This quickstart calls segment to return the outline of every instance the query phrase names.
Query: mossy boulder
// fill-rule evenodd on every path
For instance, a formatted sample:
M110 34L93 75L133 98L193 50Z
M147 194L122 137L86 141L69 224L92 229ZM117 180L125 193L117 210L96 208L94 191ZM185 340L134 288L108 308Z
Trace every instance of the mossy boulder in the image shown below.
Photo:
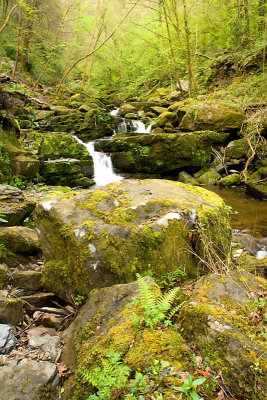
M221 175L217 172L215 168L211 168L211 169L204 173L198 178L198 182L201 184L206 185L214 185L215 183L221 179Z
M188 173L184 171L183 171L178 174L178 181L182 182L187 184L198 185L199 183L195 178Z
M122 105L119 110L118 114L123 117L127 114L131 113L135 113L137 112L137 108L133 105L128 103L126 103Z
M71 158L81 160L88 160L89 165L93 166L93 161L87 150L83 144L77 142L73 136L66 134L55 133L47 132L42 132L30 130L25 133L25 139L29 144L30 150L35 151L41 160L53 160L61 158Z
M8 222L0 222L0 226L12 226L19 225L32 213L35 208L36 204L36 200L27 199L21 190L15 187L8 185L0 185L0 213L4 215L4 219Z
M169 111L164 111L164 112L160 114L158 118L154 121L152 125L152 129L155 128L160 127L164 128L163 127L169 123L170 123L174 122L176 117L175 114Z
M89 187L93 183L92 179L94 172L93 161L87 150L83 144L77 142L73 136L65 134L42 132L38 132L31 130L27 132L25 140L29 143L30 148L37 154L42 162L39 173L44 179L46 183L54 185L63 184L61 185Z
M9 182L13 175L19 176L20 178L29 180L33 178L38 171L40 163L35 155L27 149L22 147L19 142L19 133L16 129L16 127L12 127L10 121L10 117L8 120L9 124L2 123L2 125L5 129L5 130L1 127L1 117L0 119L0 182Z
M97 291L90 296L73 323L65 334L65 344L62 359L71 369L76 374L64 383L63 400L70 398L77 400L86 400L89 394L93 393L93 388L86 385L79 375L79 371L86 369L88 372L101 365L101 358L105 359L109 353L113 351L120 354L123 364L129 366L134 371L145 372L145 368L155 365L153 360L160 360L169 361L172 366L180 370L186 369L192 354L190 350L179 333L173 328L154 330L142 327L136 328L131 317L135 313L141 320L143 313L140 304L133 304L133 299L137 302L140 295L137 283L133 282L126 285L118 285ZM160 295L160 291L151 278L145 278L156 298Z
M183 335L200 353L204 357L209 357L211 368L221 371L223 378L233 394L243 399L252 400L264 400L267 394L266 369L266 349L263 336L260 335L261 324L252 319L255 314L255 305L254 300L266 290L266 280L245 272L236 271L226 275L212 274L200 279L195 287L188 303L181 312ZM251 293L255 295L251 299Z
M209 101L205 101L197 105L193 105L187 112L183 118L179 126L179 129L187 131L202 130L206 130L208 129L220 132L235 131L240 129L244 120L244 111L240 107L226 103L222 102Z
M249 146L247 140L244 138L238 140L232 141L227 145L225 152L226 157L233 159L245 159L247 156L249 150Z
M62 159L44 161L40 169L40 174L48 185L63 185L71 187L80 187L87 188L93 185L94 183L93 179L87 178L88 175L92 177L92 168L90 163L88 170L88 165L87 161L74 159L68 159L60 158ZM86 172L87 176L84 176Z
M8 227L0 228L0 243L3 243L5 246L7 248L13 252L18 253L31 254L36 253L40 251L40 246L38 238L36 231L30 228L21 226L16 226L14 227Z
M222 199L218 196L203 189L176 182L157 180L125 180L117 184L111 184L101 189L70 193L54 198L38 205L36 212L36 223L40 233L40 240L45 259L43 270L43 281L47 288L61 296L69 299L78 294L87 295L93 288L128 282L134 279L136 272L144 272L150 270L158 277L175 269L180 265L184 265L189 276L197 274L198 264L193 255L194 251L198 252L199 257L205 257L201 240L196 236L194 243L190 241L189 231L195 228L195 224L205 229L211 243L217 244L222 257L227 253L230 241L230 230Z
M184 133L173 133L169 134L153 133L149 135L134 135L118 134L109 141L102 141L97 144L96 149L102 151L110 153L114 166L119 169L126 172L163 173L178 170L200 168L210 164L213 155L212 148L226 143L229 136L229 133L220 133L209 131L204 132Z
M240 174L236 173L234 174L232 174L225 177L220 180L219 183L220 186L235 186L240 185L242 180Z
M251 195L254 197L262 199L267 199L267 185L266 181L264 182L258 182L248 181L245 186L246 188L246 193Z

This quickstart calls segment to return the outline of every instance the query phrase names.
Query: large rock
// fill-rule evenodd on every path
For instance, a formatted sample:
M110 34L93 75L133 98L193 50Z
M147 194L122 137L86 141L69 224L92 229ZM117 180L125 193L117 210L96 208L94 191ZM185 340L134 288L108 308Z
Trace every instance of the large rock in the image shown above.
M216 131L221 132L236 130L240 129L244 120L244 111L240 107L221 102L206 101L191 107L183 118L179 126L179 129L187 131L202 130L212 130Z
M51 385L59 383L57 371L55 364L46 361L40 362L28 359L24 359L20 361L13 360L7 363L8 364L0 367L0 399L17 400L35 400L40 390L46 385ZM45 394L45 389L42 393Z
M267 395L266 368L267 354L264 339L260 334L260 314L260 307L257 311L255 299L262 296L267 281L257 277L247 272L233 272L227 275L212 274L200 279L195 287L188 303L182 310L181 317L184 337L201 353L202 357L209 357L211 368L216 371L220 370L225 381L230 387L232 392L245 399L252 400L265 399Z
M40 174L44 179L47 184L52 185L65 185L71 187L82 187L87 188L95 183L94 181L86 176L84 176L83 171L86 171L86 175L91 175L92 169L90 165L88 172L87 167L87 162L82 161L75 159L63 159L44 161L40 170Z
M3 324L17 325L23 322L23 319L24 315L22 303L20 300L16 299L12 299L1 296L0 297L0 322L5 323Z
M7 185L0 185L0 213L4 215L4 219L9 222L0 222L0 226L5 226L7 225L12 226L19 225L32 213L37 203L33 200L26 199L22 191L15 187Z
M177 170L199 168L210 164L213 154L211 149L226 143L229 136L229 133L220 133L208 131L203 132L163 134L137 135L133 136L122 134L117 135L109 141L102 141L98 143L96 148L105 152L111 153L112 160L115 167L123 171L128 172L163 173Z
M141 307L133 304L133 299L137 300L139 296L138 284L134 282L126 285L119 285L100 290L90 296L88 300L82 308L74 322L65 334L66 347L64 347L62 361L70 367L71 371L76 371L75 381L76 385L74 386L73 376L65 383L63 399L76 398L86 400L92 390L82 380L78 372L86 368L88 372L99 365L99 360L110 352L115 351L121 355L123 363L131 367L133 371L136 370L144 372L146 368L152 366L155 359L168 361L179 370L185 370L192 354L179 333L173 328L155 330L142 327L136 328L131 317L134 313L141 319L143 315ZM156 297L160 295L160 291L151 278L145 278Z
M16 342L14 334L10 326L9 326L5 324L0 324L0 354L6 354L10 353L10 351L16 347Z
M131 104L126 103L121 106L119 110L119 114L120 116L124 116L129 113L135 113L137 112L137 108Z
M40 251L40 246L38 238L36 231L27 227L17 226L15 227L10 227L0 228L0 242L4 244L8 249L15 253L19 253L30 254L36 253Z
M42 271L44 284L53 292L68 299L79 294L86 295L91 289L133 280L137 271L153 270L154 276L161 276L183 264L189 275L196 275L198 262L192 257L195 250L200 257L204 257L202 243L199 236L195 235L195 241L191 242L189 231L196 228L196 222L200 229L205 229L205 234L223 258L228 249L230 232L222 199L218 196L201 188L188 186L182 183L154 180L125 180L121 183L111 184L100 189L66 194L39 204L36 214L36 223L39 230L41 246L45 256L45 263Z
M248 181L245 186L246 186L246 193L251 195L257 198L263 199L267 199L267 185L266 181L264 182L256 182Z

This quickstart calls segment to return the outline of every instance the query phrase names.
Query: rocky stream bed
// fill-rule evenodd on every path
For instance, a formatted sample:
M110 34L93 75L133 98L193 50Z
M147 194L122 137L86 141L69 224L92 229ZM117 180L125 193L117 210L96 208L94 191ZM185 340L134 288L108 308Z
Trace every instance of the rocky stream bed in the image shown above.
M199 398L219 400L262 400L266 398L266 200L266 121L262 116L257 146L246 140L246 131L255 128L256 115L265 105L255 107L254 114L220 98L182 99L179 91L168 95L161 89L144 99L133 99L123 104L111 96L92 98L84 93L71 93L66 87L61 99L46 101L9 91L7 81L0 114L0 400L84 400L97 398L101 385L86 379L97 367L103 372L102 382L117 373L109 354L119 354L119 365L127 366L130 372L125 386L114 385L108 398L165 399L182 398L178 389L190 375L194 379L206 378L198 389ZM174 287L181 287L175 302L177 311L167 321L149 326L140 286L136 281L136 273L146 277L147 291L154 300ZM96 178L96 162L102 163L100 176L112 176L103 187ZM135 382L135 394L127 397L138 372L150 387ZM231 216L230 206L241 214ZM23 190L17 188L19 182L25 185Z

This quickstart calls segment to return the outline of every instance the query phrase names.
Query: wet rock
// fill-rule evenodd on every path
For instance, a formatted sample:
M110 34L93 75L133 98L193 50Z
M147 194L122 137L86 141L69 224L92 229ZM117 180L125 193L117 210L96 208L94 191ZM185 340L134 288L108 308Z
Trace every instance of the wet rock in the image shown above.
M101 286L109 286L115 283L131 281L137 271L145 272L149 264L156 277L176 268L183 263L189 274L196 274L196 265L188 248L192 246L189 239L189 230L193 227L196 220L207 227L207 236L211 235L211 242L217 243L223 256L229 242L229 228L226 223L226 214L220 197L204 189L176 182L157 180L124 180L119 183L109 185L99 189L73 193L64 198L60 196L39 204L36 215L36 220L45 257L45 261L42 271L42 280L49 290L71 301L78 294L86 295L91 289ZM201 252L202 245L200 241L195 247Z
M17 400L35 400L39 390L44 386L58 381L57 370L55 365L49 362L44 361L40 362L28 359L24 359L19 362L14 360L8 363L7 365L0 367L0 399Z
M35 230L29 228L27 227L18 226L14 227L7 227L0 229L0 242L4 244L8 249L16 253L33 254L40 251L40 246L38 236Z
M267 356L261 336L254 335L251 340L252 329L250 316L254 309L251 293L260 295L266 286L266 281L246 272L235 272L225 275L212 274L202 278L198 282L187 305L181 311L182 328L184 337L199 351L202 357L209 357L211 369L221 370L226 384L230 387L232 392L246 399L255 400L266 397L267 386L264 377L266 373L266 362ZM258 364L262 372L259 376L253 372Z
M15 187L8 185L0 185L0 207L1 213L8 222L0 222L0 226L5 226L9 225L10 226L19 225L31 214L35 207L37 203L33 200L27 199L26 198L21 190Z
M16 272L13 276L13 286L19 287L20 288L24 288L30 291L39 291L42 287L43 286L41 282L41 272L35 271L19 271L21 272Z
M263 248L267 248L267 238L256 238L251 236L251 235L238 231L234 230L232 234L232 241L237 243L241 243L252 255L256 256L259 251L265 249Z
M11 350L15 348L16 346L16 342L14 334L10 326L9 326L5 324L0 324L0 354L9 354ZM0 372L1 370L1 365L0 367ZM1 392L1 387L0 390ZM1 376L1 372L0 375ZM0 378L1 381L1 377Z
M17 299L14 299L0 296L0 322L12 325L17 325L23 321L24 314L23 310L23 306L21 301Z

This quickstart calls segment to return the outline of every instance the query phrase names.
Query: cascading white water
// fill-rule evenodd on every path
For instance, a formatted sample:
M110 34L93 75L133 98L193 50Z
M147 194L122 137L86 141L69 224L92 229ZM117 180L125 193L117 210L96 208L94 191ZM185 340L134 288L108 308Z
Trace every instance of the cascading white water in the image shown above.
M119 111L119 108L116 108L110 112L110 115L115 116L117 116Z
M96 152L94 148L94 142L85 143L76 136L73 137L80 143L84 145L93 159L94 165L94 180L97 186L103 186L113 182L117 182L123 179L123 177L115 173L113 169L111 158L104 153Z
M151 131L151 126L152 126L151 124L146 128L144 123L142 121L137 120L133 121L134 131L134 132L139 133L149 134Z

